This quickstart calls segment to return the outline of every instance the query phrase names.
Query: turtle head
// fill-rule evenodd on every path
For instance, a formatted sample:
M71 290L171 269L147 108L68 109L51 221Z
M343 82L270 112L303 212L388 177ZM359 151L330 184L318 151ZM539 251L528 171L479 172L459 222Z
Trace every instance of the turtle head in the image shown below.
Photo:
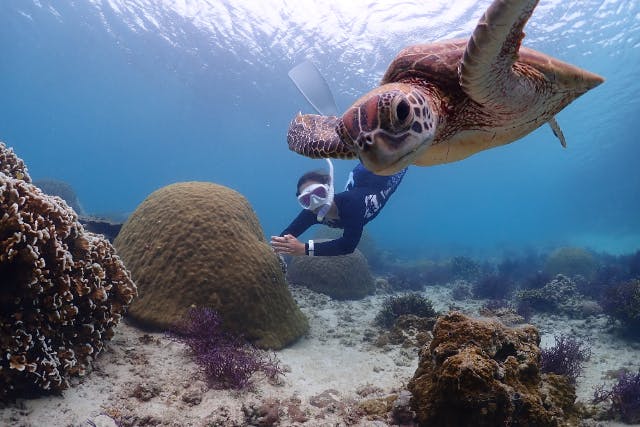
M338 122L336 128L338 134L343 143L354 150L366 168L378 175L391 175L412 164L416 157L429 147L435 135L435 115L431 112L423 91L411 84L393 83L381 86L359 99L346 111Z

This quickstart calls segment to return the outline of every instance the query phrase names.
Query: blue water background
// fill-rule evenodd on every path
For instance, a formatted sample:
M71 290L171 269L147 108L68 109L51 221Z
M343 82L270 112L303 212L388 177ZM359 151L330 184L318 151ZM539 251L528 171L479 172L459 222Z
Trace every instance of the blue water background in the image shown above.
M395 54L406 45L468 35L490 1L325 1L106 1L3 0L0 5L0 137L26 161L33 178L57 178L71 183L88 213L117 214L131 212L151 192L174 181L205 180L227 185L247 196L268 235L279 233L299 211L294 194L297 176L310 169L324 167L324 162L304 158L289 151L286 144L287 125L297 111L314 112L287 77L287 70L308 57L326 77L341 111L377 84ZM569 144L564 150L547 125L515 143L481 153L460 162L427 168L411 167L403 183L380 216L366 228L381 246L401 256L435 256L451 254L487 255L515 248L576 245L623 254L640 248L640 144L637 130L640 118L640 1L542 0L526 28L525 45L605 76L607 82L574 102L557 116ZM335 161L338 186L343 184L355 161Z

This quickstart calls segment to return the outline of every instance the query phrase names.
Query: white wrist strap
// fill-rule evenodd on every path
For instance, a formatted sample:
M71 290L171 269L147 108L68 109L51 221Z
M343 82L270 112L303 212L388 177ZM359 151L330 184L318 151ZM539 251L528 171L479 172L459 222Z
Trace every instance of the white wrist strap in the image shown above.
M309 240L308 243L308 255L310 256L314 256L314 242L313 240Z

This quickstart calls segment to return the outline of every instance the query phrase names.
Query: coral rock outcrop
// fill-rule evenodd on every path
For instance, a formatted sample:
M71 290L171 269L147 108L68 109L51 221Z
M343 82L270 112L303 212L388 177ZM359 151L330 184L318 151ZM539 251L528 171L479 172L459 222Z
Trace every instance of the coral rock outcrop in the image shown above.
M413 395L412 405L421 426L501 426L516 425L555 426L564 425L568 405L564 396L575 399L574 389L568 381L544 382L539 369L540 355L539 334L535 327L528 325L518 328L508 328L496 320L470 318L458 312L451 312L437 320L433 330L433 341L421 349L418 368L409 384L409 389Z
M287 280L294 284L306 287L314 291L325 294L336 300L354 300L361 299L375 292L375 282L369 269L367 261L357 248L353 253L347 255L324 257L320 256L314 257L294 257L290 262L287 274Z
M261 348L281 348L294 341L307 331L308 323L289 292L278 258L266 241L260 224L248 201L238 192L220 185L204 182L182 182L163 187L149 195L137 208L124 224L114 243L130 270L139 290L139 297L130 307L129 316L144 326L164 330L172 328L192 306L213 308L222 316L223 326L241 335Z
M104 341L111 339L115 327L136 293L136 288L124 266L107 240L84 230L75 213L62 199L44 194L31 183L23 162L0 142L0 400L21 396L27 397L42 392L58 392L68 387L70 376L82 375L87 371L96 355L103 349Z

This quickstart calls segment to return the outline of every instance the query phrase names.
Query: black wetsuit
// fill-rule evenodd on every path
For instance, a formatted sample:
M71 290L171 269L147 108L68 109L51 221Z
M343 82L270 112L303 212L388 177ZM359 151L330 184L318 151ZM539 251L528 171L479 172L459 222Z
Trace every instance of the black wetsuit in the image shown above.
M338 210L338 219L326 219L319 223L316 214L309 210L304 209L279 236L290 234L297 237L313 225L321 223L334 228L344 228L343 236L334 240L314 243L314 256L329 256L349 254L354 251L360 240L364 225L376 217L400 183L406 172L407 168L391 176L382 176L376 175L364 168L360 162L351 172L346 191L335 194L334 201ZM308 254L308 243L305 243L305 253Z

